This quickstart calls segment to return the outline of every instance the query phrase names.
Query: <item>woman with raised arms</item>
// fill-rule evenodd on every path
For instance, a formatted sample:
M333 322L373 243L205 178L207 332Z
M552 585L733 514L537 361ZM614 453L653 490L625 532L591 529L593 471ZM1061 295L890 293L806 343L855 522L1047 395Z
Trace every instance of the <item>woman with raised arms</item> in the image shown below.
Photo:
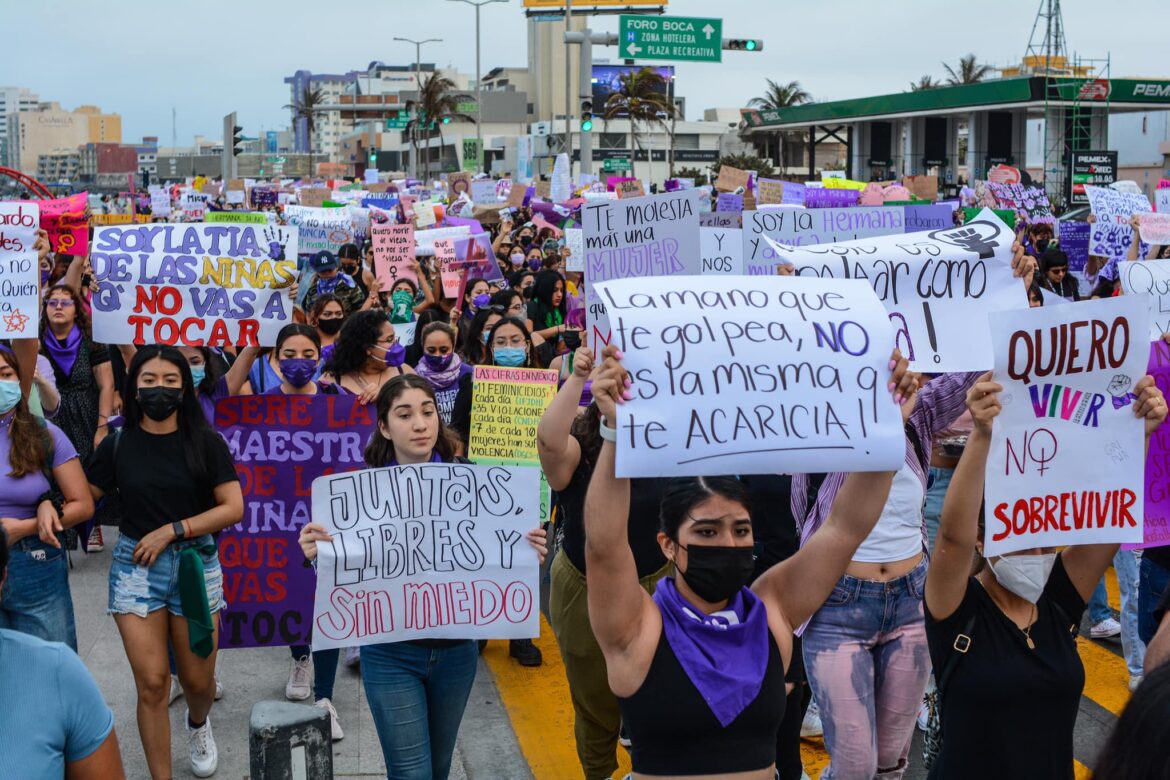
M602 446L586 498L585 517L588 599L591 624L606 661L609 686L617 696L631 741L634 777L717 777L741 780L772 780L775 771L777 734L785 705L785 670L791 659L793 631L825 601L856 549L878 520L890 488L893 472L861 472L848 475L823 527L798 553L771 568L746 589L754 569L751 519L744 486L734 477L679 478L669 482L660 505L658 543L678 573L659 582L653 598L641 586L627 534L631 481L615 477L615 407L631 397L629 376L619 361L622 354L611 344L591 389L602 414ZM906 371L907 363L896 350L890 363L892 395L909 400L917 379Z
M364 646L361 653L363 682L384 756L388 776L397 780L444 780L448 777L457 734L478 665L478 649L475 640L424 639ZM434 390L428 380L413 374L394 377L383 386L377 395L377 428L365 452L366 464L372 468L440 462L469 463L455 454L459 442L440 419ZM299 542L309 561L317 557L317 542L332 540L321 524L311 522L302 528ZM544 529L530 531L527 538L543 563L546 552Z

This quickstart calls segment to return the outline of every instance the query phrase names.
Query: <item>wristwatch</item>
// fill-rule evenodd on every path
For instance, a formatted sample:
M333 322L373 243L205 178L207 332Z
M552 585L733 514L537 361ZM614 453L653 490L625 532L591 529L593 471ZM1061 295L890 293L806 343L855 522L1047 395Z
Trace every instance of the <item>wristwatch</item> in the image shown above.
M175 541L182 540L185 538L185 530L182 521L176 521L172 523L172 528L175 534Z

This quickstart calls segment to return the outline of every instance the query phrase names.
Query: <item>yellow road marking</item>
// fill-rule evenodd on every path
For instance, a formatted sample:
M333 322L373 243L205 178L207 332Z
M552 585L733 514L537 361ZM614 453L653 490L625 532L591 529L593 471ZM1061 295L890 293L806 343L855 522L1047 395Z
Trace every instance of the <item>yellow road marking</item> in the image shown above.
M1128 689L1128 672L1124 659L1091 641L1078 636L1077 647L1085 669L1085 686L1083 694L1115 715L1120 715L1130 696Z
M1105 576L1105 582L1107 593L1107 600L1110 607L1120 612L1120 592L1116 572L1112 566L1107 569Z
M1075 780L1091 780L1092 773L1090 769L1078 761L1074 761L1074 776Z

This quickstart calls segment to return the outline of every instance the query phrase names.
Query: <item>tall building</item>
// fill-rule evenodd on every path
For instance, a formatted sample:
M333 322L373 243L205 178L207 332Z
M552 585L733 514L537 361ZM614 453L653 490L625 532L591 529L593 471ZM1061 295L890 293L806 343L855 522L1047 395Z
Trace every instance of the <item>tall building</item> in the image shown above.
M39 102L39 96L27 89L19 87L0 87L0 165L9 165L8 158L8 125L6 119L6 114L35 110Z
M115 144L120 144L122 140L121 118L119 114L104 114L97 106L85 105L77 108L73 113L85 115L87 122L88 143L100 144L104 143Z
M61 151L74 152L87 143L121 143L121 119L119 115L102 113L96 106L84 106L76 111L65 111L57 102L41 102L32 110L7 114L8 158L9 166L33 175L37 173L38 159L41 155Z
M356 77L356 71L345 74L313 74L306 70L298 70L293 76L283 79L290 87L289 106L299 105L306 91L320 91L322 100L322 111L314 118L314 131L310 140L307 119L298 118L295 109L290 109L290 122L294 132L294 152L311 152L331 160L336 157L343 131L340 109L340 99L346 88Z

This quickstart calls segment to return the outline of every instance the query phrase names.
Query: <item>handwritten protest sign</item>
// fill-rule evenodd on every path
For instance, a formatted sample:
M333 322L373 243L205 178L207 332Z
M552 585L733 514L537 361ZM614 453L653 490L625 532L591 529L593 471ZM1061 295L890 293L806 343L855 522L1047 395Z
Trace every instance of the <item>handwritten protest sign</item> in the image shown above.
M88 253L88 221L85 215L87 204L87 193L82 192L63 198L38 201L41 228L47 231L51 250L56 253L83 256Z
M160 224L96 229L90 255L98 290L93 296L93 339L108 344L163 344L183 346L274 346L278 331L291 321L291 307L287 289L296 279L297 228L277 226Z
M529 466L541 468L536 446L538 425L542 416L557 393L558 373L548 370L476 365L473 379L473 398L468 457L479 465ZM549 519L550 495L548 485L542 474L540 482L540 523Z
M636 178L631 179L626 179L618 183L615 191L619 199L628 199L646 196L641 180Z
M490 234L484 233L480 233L454 239L455 261L463 265L469 269L469 278L481 278L494 283L503 288L508 286L496 261L491 244Z
M757 202L761 205L768 204L779 204L784 202L784 197L785 183L781 181L762 178L758 182Z
M437 266L440 270L444 298L458 298L463 278L466 274L466 270L458 270L453 267L456 260L453 238L441 238L434 241L433 246L434 258Z
M1017 183L988 182L988 187L1000 208L1011 209L1021 215L1028 224L1052 224L1056 222L1046 191L1040 187L1030 187Z
M737 228L700 227L701 274L705 275L719 274L743 275L743 259L742 230Z
M857 205L860 194L858 190L820 187L818 188L806 188L804 195L804 205L810 209L845 208Z
M1090 254L1125 259L1134 239L1133 231L1129 224L1130 218L1134 213L1149 212L1152 206L1144 195L1124 193L1108 188L1086 185L1085 190L1088 195L1091 211L1097 217L1090 234Z
M465 237L470 234L470 227L463 225L448 227L436 228L429 230L415 230L414 237L418 254L434 254L437 241L441 239L455 239Z
M1143 543L1127 547L1156 547L1170 544L1170 425L1163 423L1150 437L1145 470L1145 493ZM1151 375L1164 395L1170 396L1170 345L1159 339L1151 343L1147 373Z
M865 189L867 185L865 183L848 179L843 176L837 176L823 177L822 182L825 189L847 189L861 191Z
M745 271L748 275L775 275L776 254L765 240L765 236L782 245L796 247L903 233L905 228L905 212L903 207L861 207L863 208L814 210L788 209L753 211L745 211L742 236ZM846 189L835 192L852 192Z
M719 191L728 192L732 192L742 187L746 189L749 178L749 172L727 165L722 165L717 179L715 183L715 189Z
M205 217L205 223L210 224L257 224L264 225L268 224L268 218L266 214L261 212L231 211L216 211L212 212L208 212Z
M171 200L170 195L167 189L155 186L149 188L151 212L153 216L160 217L166 217L170 215L171 211Z
M37 251L34 247L40 222L37 204L25 202L0 202L0 321L0 338L38 337L39 329L39 289L40 271Z
M1164 213L1139 213L1140 231L1143 242L1153 245L1165 245L1170 244L1170 212Z
M1148 306L1149 318L1149 340L1157 340L1162 338L1163 333L1170 332L1170 263L1158 261L1120 261L1117 265L1119 279L1125 295L1133 295Z
M584 272L584 243L583 230L579 228L566 228L564 232L566 245L569 249L570 253L565 262L565 270L569 272Z
M986 517L985 554L989 557L1028 548L1090 543L1141 542L1144 495L1144 421L1134 416L1132 391L1146 369L1149 356L1145 303L1127 296L1063 305L999 313L989 318L995 357L994 378L1005 387L1000 399L1004 408L994 424L986 475Z
M498 203L497 190L497 182L490 179L472 180L470 189L471 199L478 204Z
M448 175L446 181L448 199L451 201L458 199L461 195L466 193L470 198L471 173L467 172L457 172Z
M587 203L580 208L585 247L585 267L588 316L591 324L588 341L596 350L609 340L609 329L605 317L605 310L597 291L597 284L606 280L633 277L669 276L685 274L697 275L701 273L700 243L698 219L699 201L704 196L701 190L684 190L627 200Z
M179 201L179 207L187 221L201 221L204 217L206 209L206 196L201 192L193 188L185 188L180 190Z
M325 200L330 198L332 194L331 188L326 187L304 187L299 190L298 195L299 204L303 207L317 208L321 207Z
M1059 247L1069 258L1069 274L1076 278L1082 297L1087 297L1095 280L1095 274L1091 280L1087 272L1089 238L1091 227L1090 223L1071 220L1064 220L1057 223L1057 236L1059 243Z
M902 185L914 195L924 200L933 201L937 200L939 187L938 177L933 175L903 176Z
M980 219L959 228L895 236L886 236L804 248L792 248L771 244L776 256L783 262L794 265L798 276L865 279L871 285L887 310L897 333L897 344L915 371L947 372L985 370L993 365L991 342L983 323L989 312L1028 306L1023 284L1011 274L1013 233L987 210Z
M285 206L285 216L288 224L297 227L299 231L299 254L312 255L323 250L336 254L342 244L353 242L354 238L352 224L346 209L320 208L293 205Z
M622 477L679 476L897 469L906 456L901 414L886 390L895 335L884 310L868 285L860 281L766 277L705 277L701 280L664 278L624 279L599 284L613 329L613 341L624 354L623 363L632 375L634 400L618 408L617 474Z
M1161 188L1155 191L1155 196L1154 201L1157 213L1170 213L1170 188Z
M319 543L312 646L316 650L420 639L535 638L539 633L539 568L536 554L523 537L537 525L537 470L533 468L430 463L323 476L312 482L313 519L334 536L331 542Z
M414 226L409 223L404 224L379 224L371 226L371 239L374 252L375 271L382 290L390 291L399 279L405 278L418 285L418 279L413 267L415 260Z
M909 233L948 228L954 225L954 210L948 204L925 204L921 205L908 205L903 207L905 212L905 232Z
M229 397L218 402L215 427L223 435L232 454L245 502L244 520L224 530L218 539L227 606L221 616L221 648L300 645L309 644L315 580L312 570L306 566L297 541L300 528L311 520L311 484L320 475L364 469L363 449L375 426L374 408L357 403L354 396L328 395L305 396L276 394Z
M742 213L716 212L700 213L699 220L700 227L742 228Z
M723 213L743 213L745 205L745 199L743 194L730 192L720 192L716 199L716 212Z

